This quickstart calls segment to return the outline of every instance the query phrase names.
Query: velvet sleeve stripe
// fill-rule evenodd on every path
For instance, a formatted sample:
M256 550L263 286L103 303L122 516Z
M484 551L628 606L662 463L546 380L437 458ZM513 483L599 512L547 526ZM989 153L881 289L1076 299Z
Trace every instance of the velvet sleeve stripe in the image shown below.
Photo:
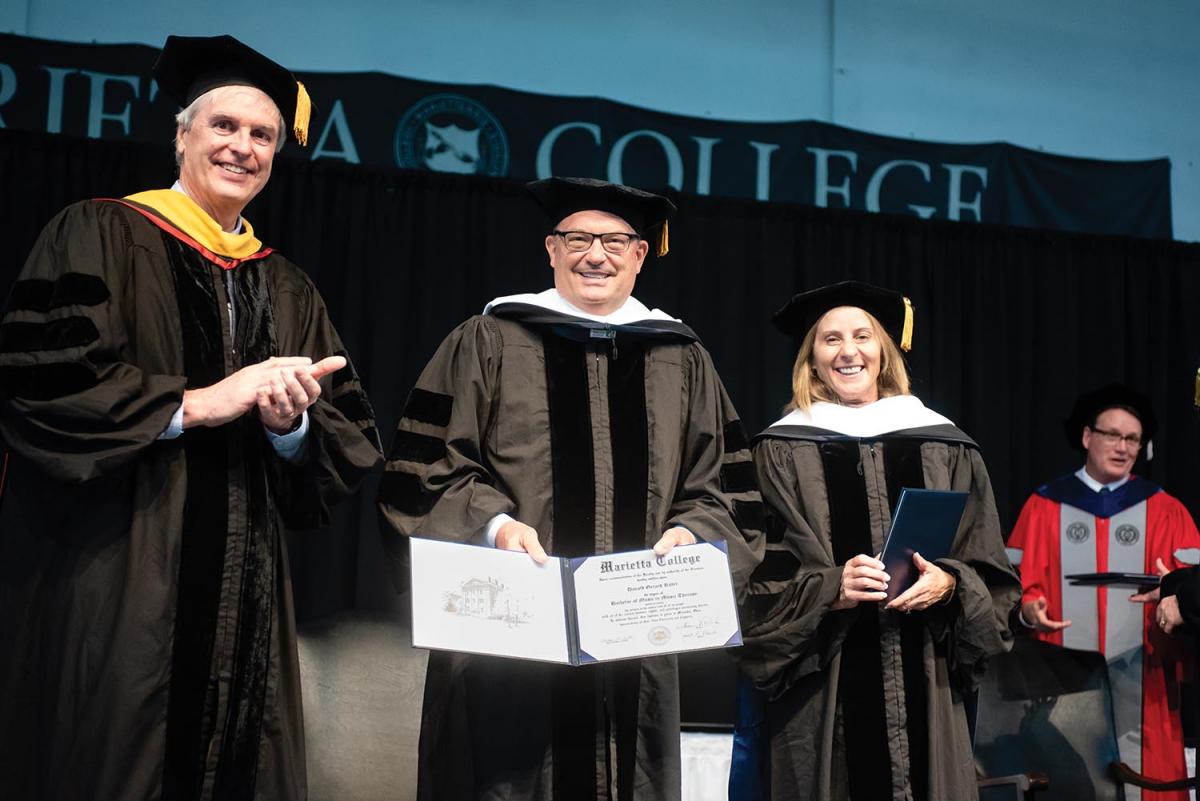
M749 447L749 442L746 436L745 431L740 420L736 419L727 423L723 428L724 451L728 454L745 449Z
M790 581L795 575L800 564L796 557L788 550L782 550L768 549L764 554L763 560L756 568L752 576L752 581L758 582L765 581Z
M381 478L379 490L380 499L393 506L404 514L416 517L427 515L437 497L423 490L419 476L405 471L386 470Z
M445 427L449 425L453 403L453 396L425 390L418 388L413 388L406 403L403 413L403 417L413 420L441 427Z
M353 381L358 381L359 377L353 366L353 362L349 354L346 350L343 349L329 355L340 356L346 359L347 367L332 373L334 391L338 390L347 383Z
M753 463L749 461L725 463L720 469L720 481L723 492L730 493L750 492L757 489L757 484L755 468Z
M333 398L332 405L351 422L358 422L373 420L373 412L368 403L366 403L360 390L354 390L345 392Z
M47 322L12 322L0 326L0 353L17 353L50 351L87 346L99 339L99 332L93 322L86 317L72 316Z
M404 430L399 430L392 447L391 459L429 465L441 460L446 455L446 445L442 439Z
M85 366L75 363L51 363L22 366L0 366L0 397L17 398L34 401L47 401L87 391L99 384L96 375Z
M368 439L378 453L383 453L382 443L377 428L373 425L359 429L363 436Z
M12 289L7 307L8 311L31 311L45 313L57 308L69 306L97 306L109 300L110 294L105 282L97 276L68 271L55 281L43 279L28 279L17 282Z
M765 528L766 542L774 544L778 544L783 542L786 534L786 523L777 515L772 513L768 507L765 517Z
M733 507L734 518L740 529L762 531L765 523L765 507L760 501L745 501L733 500Z
M759 594L753 591L742 601L741 611L743 621L756 621L764 619L774 606L782 593Z

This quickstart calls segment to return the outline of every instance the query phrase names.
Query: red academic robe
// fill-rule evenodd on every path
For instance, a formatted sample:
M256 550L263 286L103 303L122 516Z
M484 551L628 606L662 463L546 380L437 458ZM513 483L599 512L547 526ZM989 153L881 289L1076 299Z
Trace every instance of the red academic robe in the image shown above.
M1132 767L1153 778L1165 780L1186 777L1180 709L1180 682L1184 675L1183 650L1154 623L1154 605L1128 602L1135 589L1071 586L1062 576L1076 573L1111 572L1154 573L1157 558L1173 569L1185 566L1175 552L1200 546L1200 534L1185 506L1150 481L1134 477L1113 492L1095 493L1073 474L1041 486L1027 501L1009 540L1009 548L1021 550L1022 603L1045 597L1051 619L1073 621L1071 626L1056 632L1034 633L1039 639L1066 647L1103 652L1108 661L1121 759ZM1187 792L1139 792L1137 788L1125 787L1128 801L1187 801Z

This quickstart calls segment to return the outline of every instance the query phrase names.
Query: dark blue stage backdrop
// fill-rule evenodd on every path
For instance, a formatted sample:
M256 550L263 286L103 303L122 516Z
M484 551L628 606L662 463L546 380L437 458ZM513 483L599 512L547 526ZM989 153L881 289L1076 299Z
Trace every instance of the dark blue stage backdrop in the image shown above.
M652 189L668 188L687 193L889 213L941 220L996 223L1080 232L1160 238L1172 237L1168 159L1120 162L1054 156L1004 143L948 144L880 136L818 122L746 123L669 115L599 99L540 95L487 86L435 84L376 73L299 73L315 103L309 150L287 147L297 157L367 165L527 179L555 174L599 177ZM148 46L68 44L0 34L0 128L160 143L172 139L174 104L159 92L150 75L159 50Z

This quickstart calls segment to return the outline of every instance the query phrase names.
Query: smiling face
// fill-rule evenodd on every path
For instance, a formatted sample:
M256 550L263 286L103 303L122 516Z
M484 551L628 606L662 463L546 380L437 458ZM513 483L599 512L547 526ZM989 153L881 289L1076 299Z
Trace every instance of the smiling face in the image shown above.
M594 239L590 248L584 251L569 251L562 237L552 234L546 237L545 244L554 273L555 288L571 304L581 310L596 315L610 314L622 306L632 293L637 275L640 271L648 250L648 243L636 238L625 253L615 254L604 249L598 236ZM555 230L564 231L583 231L599 234L623 232L634 234L634 229L621 217L602 211L589 210L573 213L560 221Z
M1142 425L1136 416L1121 408L1110 408L1098 415L1094 425L1083 429L1082 442L1087 454L1085 469L1090 476L1105 485L1126 477L1133 469L1140 447L1133 446L1124 438L1133 436L1140 440L1142 433Z
M201 104L189 127L176 129L176 150L180 160L180 182L186 193L227 231L233 230L243 209L264 187L269 177L281 127L281 116L276 106L266 94L256 88L244 86L223 86L211 91Z
M834 392L841 403L848 406L860 406L879 400L878 379L881 367L881 346L879 336L866 313L858 307L838 307L827 312L816 324L816 334L813 344L812 361L816 376Z

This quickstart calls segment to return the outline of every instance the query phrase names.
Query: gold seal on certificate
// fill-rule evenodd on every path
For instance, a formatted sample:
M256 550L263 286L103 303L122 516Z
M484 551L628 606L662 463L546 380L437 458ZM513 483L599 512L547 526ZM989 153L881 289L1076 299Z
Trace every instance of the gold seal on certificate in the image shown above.
M741 638L725 543L678 546L663 558L649 550L571 559L555 558L539 566L526 554L483 547L414 538L411 542L413 601L413 646L572 664L578 664L739 645Z

